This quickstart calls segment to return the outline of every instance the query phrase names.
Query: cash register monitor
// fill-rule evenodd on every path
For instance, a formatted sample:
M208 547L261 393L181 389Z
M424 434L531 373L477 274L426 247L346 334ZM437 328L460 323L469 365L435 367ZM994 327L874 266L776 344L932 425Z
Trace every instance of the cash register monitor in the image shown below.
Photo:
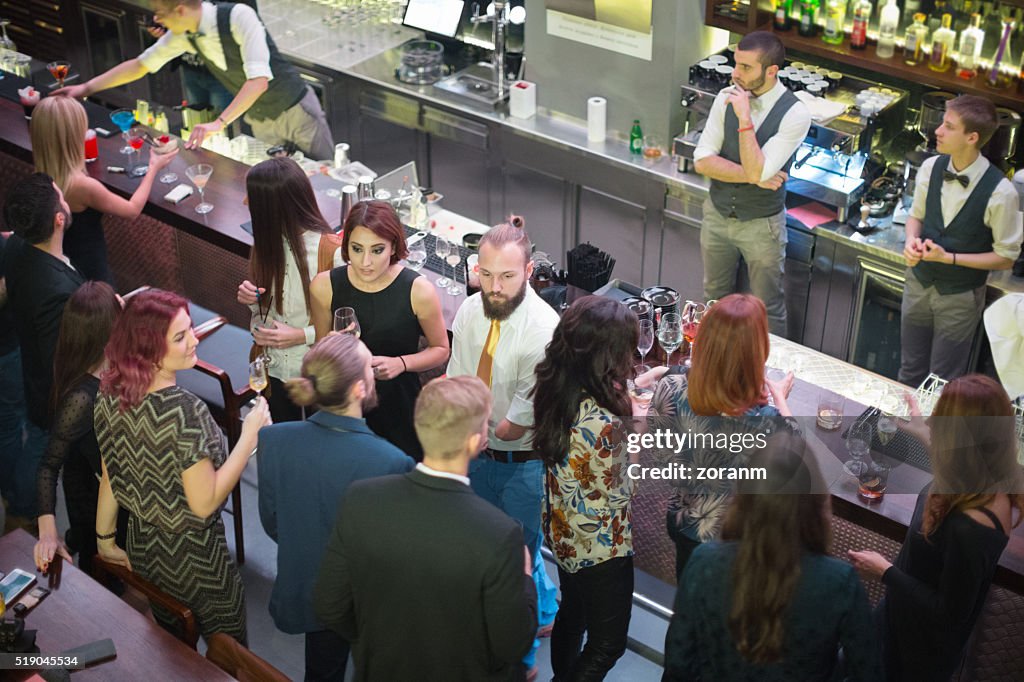
M450 38L454 38L458 31L465 4L463 0L409 0L403 20L404 25L431 33Z

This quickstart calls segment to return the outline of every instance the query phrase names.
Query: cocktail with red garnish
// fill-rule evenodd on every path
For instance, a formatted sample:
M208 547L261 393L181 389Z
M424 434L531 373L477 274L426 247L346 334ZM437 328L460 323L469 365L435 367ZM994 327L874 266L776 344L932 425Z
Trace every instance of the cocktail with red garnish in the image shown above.
M125 134L129 147L133 150L133 154L139 152L145 143L145 132L139 127L129 129ZM133 177L139 177L146 174L149 165L142 164L140 155L138 164L131 164L131 155L129 158L130 167L127 174Z
M168 134L162 134L155 138L157 145L153 147L153 153L160 154L167 154L173 152L177 147L177 141ZM159 181L164 184L170 184L176 182L178 178L177 174L169 170L160 175Z
M68 61L53 61L48 64L47 67L49 71L56 81L56 85L60 88L64 88L64 82L69 73L70 65Z

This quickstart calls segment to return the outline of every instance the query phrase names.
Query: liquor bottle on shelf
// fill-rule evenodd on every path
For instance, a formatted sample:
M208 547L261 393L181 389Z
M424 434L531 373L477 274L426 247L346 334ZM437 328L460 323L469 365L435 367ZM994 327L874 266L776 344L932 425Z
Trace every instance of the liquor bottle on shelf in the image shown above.
M879 24L879 34L876 52L877 57L888 59L894 55L895 47L895 36L898 28L900 16L900 11L896 0L888 0L887 4L881 9Z
M643 144L643 135L639 119L634 119L630 134L630 140L629 145L631 154L642 154Z
M822 37L823 42L837 45L843 43L844 33L844 25L847 5L846 0L827 0L826 7L825 25Z
M959 78L970 80L977 76L977 67L984 39L984 32L980 29L981 14L976 13L971 16L970 25L962 31L960 39L956 74Z
M947 6L947 0L935 0L933 9L928 19L928 25L929 29L933 34L941 28L942 24L942 17L947 13L951 14L951 13Z
M919 12L914 15L914 21L912 25L907 28L905 36L904 47L904 60L907 65L916 65L922 63L926 58L924 46L929 32L925 23L926 15Z
M948 13L943 15L941 27L933 33L932 46L929 61L929 68L934 71L941 72L947 71L951 66L951 55L956 34L951 28L952 16Z
M1010 38L1016 23L1011 19L1005 17L1002 21L1002 35L991 65L990 71L986 79L986 84L995 89L1004 89L1009 87L1012 81L1012 74L1002 69L1003 63L1012 64L1012 58L1010 54Z
M800 13L800 21L798 31L801 36L810 37L814 37L817 33L817 16L820 5L819 0L801 0Z
M857 0L853 7L853 22L850 43L851 48L861 50L866 48L867 31L873 7L870 0Z
M791 27L791 19L790 14L792 10L793 0L776 0L774 19L774 29L780 31L789 31Z

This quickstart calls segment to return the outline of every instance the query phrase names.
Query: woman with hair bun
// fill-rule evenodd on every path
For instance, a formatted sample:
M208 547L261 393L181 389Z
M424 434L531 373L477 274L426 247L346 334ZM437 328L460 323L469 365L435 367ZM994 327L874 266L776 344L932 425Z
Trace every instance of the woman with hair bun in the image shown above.
M230 453L225 453L224 437L203 400L176 385L176 373L196 366L198 341L193 331L186 298L167 291L153 290L134 295L115 324L105 351L108 367L103 373L94 414L96 435L102 458L102 472L95 524L98 553L104 559L134 571L193 610L203 638L222 631L245 645L247 637L244 591L238 568L228 550L220 509L237 483L256 445L258 430L270 422L266 401L260 397L243 422L240 438ZM123 505L130 513L126 551L114 544L116 514ZM173 627L172 615L153 605L156 620L169 629Z
M419 373L439 366L448 359L450 349L439 297L434 284L399 262L408 255L404 228L391 204L380 201L364 201L354 206L345 222L342 249L345 265L317 275L310 285L313 319L317 338L323 338L332 328L334 312L341 307L353 307L361 327L360 337L372 354L373 375L378 383L379 407L366 416L371 428L417 460L422 459L422 451L413 424L413 410L421 388ZM426 337L426 347L420 350L420 336Z
M312 593L325 547L348 486L356 480L407 472L415 466L411 458L371 431L362 415L376 404L375 382L371 365L371 353L359 339L350 334L330 334L315 344L302 360L301 375L285 383L290 397L297 405L319 409L305 421L276 424L259 432L259 508L261 521L268 535L278 543L277 575L270 599L270 612L278 629L290 634L305 634L306 679L343 680L350 645L318 622L313 612Z

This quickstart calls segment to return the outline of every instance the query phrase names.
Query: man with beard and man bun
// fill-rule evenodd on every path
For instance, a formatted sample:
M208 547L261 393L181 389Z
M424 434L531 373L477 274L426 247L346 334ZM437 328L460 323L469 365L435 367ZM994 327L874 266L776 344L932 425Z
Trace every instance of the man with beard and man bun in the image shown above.
M306 421L275 424L259 433L259 508L261 521L268 535L278 543L277 575L268 607L278 629L290 634L305 633L305 680L344 680L349 650L348 642L319 622L314 613L313 588L333 524L351 483L358 480L411 471L415 462L387 441L372 432L362 416L377 403L370 350L352 334L331 334L317 343L304 357L300 376L285 383L291 398L298 405L320 408Z
M488 444L478 458L471 463L469 474L475 492L519 522L534 564L534 579L538 589L538 620L544 632L557 613L556 590L547 575L540 554L544 462L532 447L533 405L530 395L535 383L535 367L542 360L559 318L556 312L536 294L529 284L534 265L530 258L532 247L520 217L513 215L508 223L495 226L482 237L479 247L479 275L481 292L469 297L459 308L452 326L452 351L447 376L478 375L491 390L493 405L488 424ZM537 642L524 663L532 670L537 646Z

